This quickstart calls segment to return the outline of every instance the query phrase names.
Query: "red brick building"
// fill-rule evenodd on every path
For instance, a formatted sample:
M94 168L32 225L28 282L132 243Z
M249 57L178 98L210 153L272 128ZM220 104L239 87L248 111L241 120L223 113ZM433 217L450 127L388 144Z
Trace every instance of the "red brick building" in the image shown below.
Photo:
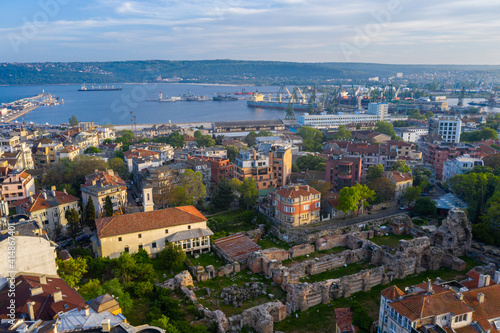
M353 186L361 181L362 165L362 157L347 157L337 156L333 155L328 157L326 161L326 182L332 183L332 189L336 192L345 187L351 187Z
M321 200L321 193L306 184L302 186L289 186L272 193L272 200L275 211L275 219L286 226L295 227L307 224L318 222L320 218Z
M188 157L188 159L198 159L209 162L211 166L211 181L214 187L216 187L222 178L226 178L228 180L233 178L234 170L234 166L228 158L216 157L203 157Z

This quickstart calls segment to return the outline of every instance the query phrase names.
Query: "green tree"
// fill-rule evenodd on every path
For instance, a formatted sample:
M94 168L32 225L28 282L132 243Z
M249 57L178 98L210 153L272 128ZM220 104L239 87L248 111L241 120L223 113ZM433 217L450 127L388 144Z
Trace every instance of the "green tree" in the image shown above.
M437 212L437 206L435 201L434 201L428 197L421 197L416 200L416 201L414 209L414 213L417 215L426 215L435 216Z
M167 143L171 145L172 147L177 148L183 148L185 144L185 140L183 135L182 135L178 132L172 132L174 133L170 134L167 140Z
M419 197L421 193L421 189L417 186L412 186L408 188L404 194L403 198L407 200L408 200L408 204L409 204L414 201Z
M411 173L411 169L407 164L405 161L399 160L392 164L391 169L393 171L398 171L404 173Z
M130 296L130 294L124 291L122 285L119 280L115 278L103 284L102 289L107 293L114 296L117 300L124 314L128 314L132 310L134 303Z
M296 164L294 163L292 163L292 166L291 171L295 173L301 172L300 171L300 170Z
M103 288L102 287L101 282L97 279L92 279L87 282L87 283L83 285L78 289L78 293L87 301L89 301L95 298L104 294L105 292Z
M485 156L483 159L484 165L493 169L495 169L500 168L500 154L490 154L492 155Z
M230 145L226 147L227 152L227 156L230 161L230 162L234 163L236 158L237 157L239 153L239 149L236 146Z
M71 127L75 127L78 126L79 122L76 116L74 115L72 115L69 119L69 124Z
M87 271L87 260L82 257L70 259L64 261L56 258L56 260L58 267L58 275L72 288L78 285L82 277Z
M194 135L193 135L196 140L199 140L203 135L201 131L199 130L198 130L194 132Z
M224 178L222 178L215 189L212 194L211 201L213 207L217 210L227 210L230 206L234 199L233 191L228 181Z
M426 112L425 113L425 117L428 119L434 117L434 113L432 111L428 111Z
M93 203L92 197L89 196L87 204L85 208L84 214L84 218L87 223L89 226L93 226L95 221L96 215L95 211L95 207Z
M263 130L258 132L258 137L264 137L273 136L273 133L271 131L267 131Z
M385 134L389 136L391 136L391 138L396 136L393 126L391 123L383 121L381 121L376 123L375 130L377 132Z
M460 135L460 141L467 142L474 142L492 139L493 140L499 139L498 138L498 134L494 129L487 127L484 128L478 131L470 132L465 132Z
M249 147L252 146L256 144L256 139L258 136L257 132L251 131L243 140Z
M348 140L352 138L352 134L351 131L349 131L345 125L340 125L335 133L332 134L332 139L336 140L340 140L344 139Z
M395 197L395 186L387 177L381 177L371 181L367 184L369 188L375 191L376 195L375 200L374 198L374 203L379 203L391 200Z
M413 186L419 186L421 190L425 190L427 188L423 185L427 184L428 187L430 183L430 179L432 176L432 172L428 169L421 167L416 167L418 168L414 168L412 173L413 177Z
M202 200L206 195L206 189L203 183L203 178L201 172L195 172L191 169L187 169L180 177L180 187L184 188L185 194L185 203L190 205Z
M310 127L304 126L298 131L298 135L302 137L303 141L303 150L313 152L322 152L322 144L324 141L324 134L320 130Z
M366 311L361 305L358 301L352 301L350 307L350 308L353 313L352 321L355 326L359 327L361 333L362 332L370 332L371 326L373 322L373 321Z
M326 167L326 160L325 158L313 155L303 155L305 156L301 156L296 160L296 164L300 171L313 170L321 171L325 171Z
M353 187L343 187L339 193L338 204L336 208L344 212L346 216L350 210L352 213L358 209L357 203L358 204L360 200L359 192Z
M89 146L84 152L86 154L93 154L100 153L101 151L101 150L93 146Z
M367 176L368 180L370 181L374 180L383 176L384 172L384 168L382 164L378 163L377 165L368 167Z
M153 326L158 327L166 331L164 332L166 333L179 333L180 331L176 328L169 322L170 320L171 319L162 314L161 317L155 320L151 321L150 326Z
M124 160L120 158L114 158L108 160L108 164L110 168L114 171L119 174L122 179L127 179L128 177L129 171L128 173L128 168L125 164Z
M132 258L134 259L136 263L143 264L145 264L150 263L150 259L149 255L146 250L145 250L142 248L137 251L137 252L132 254Z
M106 217L110 217L113 216L114 211L113 210L113 204L111 198L108 196L106 196L105 200L104 209L105 215Z
M165 269L175 271L173 272L178 272L182 269L184 262L186 259L186 255L182 248L177 245L169 242L166 246L158 255L159 260L161 264Z
M131 142L135 140L135 134L130 130L122 130L120 133L120 137L122 137L125 141L130 143Z
M209 135L202 135L197 141L198 146L201 147L213 147L215 144L215 140Z
M256 183L252 178L245 178L241 184L239 189L240 195L240 204L247 207L247 211L251 205L252 207L256 202L258 198L259 194Z
M358 183L357 182L353 188L357 191L358 199L359 197L358 206L358 216L360 208L363 213L363 211L364 207L368 205L368 200L369 200L373 199L376 194L375 191L371 190L367 185L362 185Z
M80 221L80 217L77 211L73 208L72 208L65 211L65 217L68 223L68 226L69 232L72 238L75 238L77 234L80 230L81 228Z

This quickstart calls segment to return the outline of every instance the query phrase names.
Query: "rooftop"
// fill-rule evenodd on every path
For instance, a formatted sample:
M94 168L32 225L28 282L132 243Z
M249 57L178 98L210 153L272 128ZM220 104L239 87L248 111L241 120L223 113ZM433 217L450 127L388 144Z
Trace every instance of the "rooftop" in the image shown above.
M250 254L261 249L261 247L241 233L237 233L223 238L218 239L214 241L214 245L218 246L222 252L223 252L229 257L239 262L246 261Z

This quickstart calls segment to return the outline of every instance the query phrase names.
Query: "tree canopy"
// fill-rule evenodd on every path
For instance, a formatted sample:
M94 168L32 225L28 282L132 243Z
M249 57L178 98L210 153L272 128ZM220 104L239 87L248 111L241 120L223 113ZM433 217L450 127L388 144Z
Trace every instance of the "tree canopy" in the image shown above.
M411 169L407 164L405 161L399 160L398 160L391 165L391 170L394 171L398 171L404 173L411 173Z
M382 164L378 163L377 165L368 167L367 175L367 179L370 181L374 180L383 176L384 172L384 168Z
M396 137L396 134L394 130L393 126L390 122L380 121L381 122L377 122L374 130L377 132L379 132L392 137L390 138Z
M465 132L460 135L460 141L465 142L473 142L486 140L491 139L495 140L498 139L498 134L494 129L487 127L484 128L478 131L469 132Z
M296 160L296 164L300 171L313 170L321 171L325 171L326 167L326 160L325 158L313 155L303 155L305 156L301 156Z
M78 126L79 122L76 116L74 115L72 115L69 119L68 121L70 126L73 127L74 127Z
M304 126L298 131L298 135L302 137L303 141L303 150L313 152L322 152L322 144L324 141L324 134L320 130L310 127Z
M335 133L332 134L332 139L337 140L341 140L343 139L348 140L352 138L352 134L351 131L349 131L345 125L340 125Z

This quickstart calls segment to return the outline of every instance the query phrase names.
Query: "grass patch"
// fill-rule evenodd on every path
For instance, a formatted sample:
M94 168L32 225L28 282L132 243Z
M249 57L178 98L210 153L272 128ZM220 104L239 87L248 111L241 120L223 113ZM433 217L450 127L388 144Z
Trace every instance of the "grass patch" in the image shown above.
M390 246L391 248L396 249L398 245L400 240L409 240L413 238L411 235L397 235L390 233L386 236L376 236L369 240L381 246L384 245Z
M260 239L257 243L262 249L275 248L279 248L287 250L291 249L290 248L290 246L285 242L272 235L266 235L266 236Z
M223 260L218 257L214 252L210 252L208 253L204 253L199 255L199 259L194 257L189 254L187 256L191 262L195 267L199 265L203 266L204 267L211 265L212 265L216 268L223 266L224 264Z
M163 267L161 262L160 259L156 258L151 258L150 261L153 266L154 270L157 275L157 277L159 282L164 282L164 281L174 277L176 275L182 271L187 269L187 267L184 263L183 266L179 271L175 272L173 272L164 268Z
M225 232L226 234L231 233L243 231L247 231L255 228L255 224L250 223L257 215L255 211L251 210L248 211L240 209L230 211L207 216L207 223L210 229L215 233Z
M305 277L300 279L300 282L306 282L311 283L328 280L329 279L334 279L339 278L343 276L355 274L365 269L370 268L370 264L365 262L360 262L356 263L350 264L349 265L341 267L318 274Z

